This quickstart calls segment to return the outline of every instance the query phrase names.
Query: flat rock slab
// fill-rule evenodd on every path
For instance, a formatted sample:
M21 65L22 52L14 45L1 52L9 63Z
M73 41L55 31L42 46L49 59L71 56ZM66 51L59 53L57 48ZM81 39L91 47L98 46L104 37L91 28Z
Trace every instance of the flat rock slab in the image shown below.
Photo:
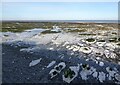
M77 65L82 63L83 64L90 64L88 65L92 66L97 69L98 72L105 72L103 73L108 74L106 70L106 67L117 68L119 75L120 73L120 65L111 62L101 61L103 62L101 66L94 61L92 60L86 61L86 59L77 57L77 56L72 55L68 55L66 50L53 50L43 49L39 49L39 52L33 53L25 52L21 52L20 50L21 48L19 47L15 48L9 45L3 44L2 45L2 61L3 69L2 67L3 74L2 79L3 77L3 83L65 83L62 78L62 77L64 70L65 70L71 66L77 66ZM59 75L52 79L49 78L49 73L52 68L53 70L54 65L49 68L47 68L48 64L53 61L56 61L55 65L61 62L61 61L66 63L66 67ZM79 72L78 75L71 83L100 83L99 79L96 79L91 76L88 77L90 78L86 81L82 80L82 79ZM29 67L29 63L33 60L35 60L40 59L41 57L41 62L36 65L32 67ZM112 81L108 81L107 79L102 83L115 83ZM80 68L80 72L82 69L83 68ZM62 58L60 57L65 56ZM103 64L104 62L104 66Z

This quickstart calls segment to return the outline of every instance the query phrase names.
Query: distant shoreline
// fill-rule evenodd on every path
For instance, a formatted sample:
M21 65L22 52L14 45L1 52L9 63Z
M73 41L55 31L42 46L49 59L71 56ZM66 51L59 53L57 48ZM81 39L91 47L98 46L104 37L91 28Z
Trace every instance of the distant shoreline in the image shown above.
M119 20L2 20L2 22L56 22L63 23L61 22L65 23L63 22L68 23L116 23L120 22Z

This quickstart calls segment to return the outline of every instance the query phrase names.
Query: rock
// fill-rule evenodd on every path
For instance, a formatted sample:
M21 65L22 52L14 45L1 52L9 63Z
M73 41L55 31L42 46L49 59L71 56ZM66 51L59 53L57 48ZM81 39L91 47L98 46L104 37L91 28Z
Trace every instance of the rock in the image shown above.
M75 47L71 46L71 47L67 49L70 50L71 50Z
M67 48L67 49L71 47L69 45L65 47Z
M52 69L49 73L51 78L52 78L58 75L66 66L67 65L63 62L60 63L53 68L55 69Z
M49 50L53 50L55 48L50 47L52 48L49 48Z
M55 69L60 73L66 66L67 65L63 62L60 62L59 64L54 67L54 69ZM60 70L57 69L58 67L59 69Z
M75 73L73 77L72 78L68 77L65 77L65 75L62 75L63 81L67 82L68 83L69 83L74 80L74 77L75 79L78 75L79 67L79 63L78 66L73 66L69 67L71 71L73 71Z
M53 61L50 63L49 64L47 67L48 68L52 66L57 62L55 61Z
M115 74L115 79L119 81L120 81L120 75L119 74Z
M83 52L84 53L88 53L86 54L91 53L91 49L88 47L81 47L79 51Z
M74 48L73 50L74 52L79 50L80 49Z
M101 66L104 66L104 63L103 62L99 62L100 67Z
M104 46L106 42L96 42L97 45L102 47L103 46Z
M95 78L97 78L98 74L98 72L95 72L91 75Z
M89 70L88 67L86 69L84 68L80 73L82 80L87 80L88 79L88 75L90 75L94 72L96 72L96 69L92 67L89 67Z
M52 78L56 76L57 76L58 73L56 69L52 69L49 73L50 74L50 78Z
M112 68L108 67L107 66L106 71L109 73L108 78L109 80L113 80L111 79L113 78L115 73L116 73Z
M103 72L99 72L99 74L98 78L101 83L103 83L104 80L105 82L105 73Z
M29 67L37 65L41 60L41 57L40 59L34 60L30 62Z

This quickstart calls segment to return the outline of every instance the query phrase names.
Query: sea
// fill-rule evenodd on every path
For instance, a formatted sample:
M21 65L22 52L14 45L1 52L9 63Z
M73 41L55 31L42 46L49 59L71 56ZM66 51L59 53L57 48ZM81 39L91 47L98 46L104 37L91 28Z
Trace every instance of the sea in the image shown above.
M77 23L120 23L120 20L3 20L3 22L11 21L16 22L64 22Z

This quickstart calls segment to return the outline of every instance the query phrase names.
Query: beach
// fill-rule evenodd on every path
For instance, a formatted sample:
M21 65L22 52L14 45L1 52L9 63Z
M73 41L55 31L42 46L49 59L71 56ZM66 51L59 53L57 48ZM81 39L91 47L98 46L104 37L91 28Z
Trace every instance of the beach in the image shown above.
M2 82L5 83L59 83L83 83L90 84L97 83L95 84L104 83L109 83L118 84L120 83L119 79L120 77L120 62L119 53L120 55L119 48L119 41L117 41L117 29L111 25L111 27L107 27L109 25L97 24L91 24L99 27L99 32L96 28L87 29L87 26L91 26L89 25L85 25L84 29L76 27L70 28L62 28L59 26L54 26L51 29L47 28L48 29L37 28L24 30L23 32L2 32L2 36L1 34L2 40L1 44L2 46ZM70 78L66 78L64 73L68 71L68 69L70 69L74 71L74 75ZM55 68L60 65L61 65L65 67L58 71L57 72ZM55 71L58 73L54 75L50 73ZM109 37L107 33L109 29L109 32L110 36ZM67 74L68 76L71 74ZM101 28L105 27L104 29Z

